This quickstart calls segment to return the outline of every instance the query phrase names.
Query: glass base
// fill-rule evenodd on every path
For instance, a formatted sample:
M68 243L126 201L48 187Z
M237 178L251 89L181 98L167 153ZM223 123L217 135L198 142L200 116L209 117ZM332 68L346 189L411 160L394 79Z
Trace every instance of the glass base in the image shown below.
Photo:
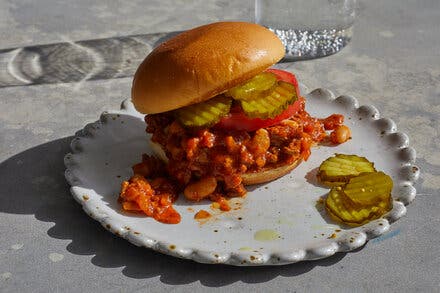
M351 39L352 35L352 29L351 27L344 29L305 30L285 29L277 29L268 27L272 31L280 38L284 45L286 50L286 54L283 60L296 60L317 58L327 56L336 53L346 46Z

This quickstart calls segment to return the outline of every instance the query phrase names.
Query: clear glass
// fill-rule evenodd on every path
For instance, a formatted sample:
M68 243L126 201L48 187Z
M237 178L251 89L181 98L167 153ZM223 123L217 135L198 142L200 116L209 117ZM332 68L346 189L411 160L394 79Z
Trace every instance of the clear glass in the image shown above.
M282 41L286 49L286 54L285 59L290 60L294 60L307 59L321 57L333 54L341 50L351 40L352 34L352 28L355 18L355 10L356 0L255 0L255 21L275 32Z

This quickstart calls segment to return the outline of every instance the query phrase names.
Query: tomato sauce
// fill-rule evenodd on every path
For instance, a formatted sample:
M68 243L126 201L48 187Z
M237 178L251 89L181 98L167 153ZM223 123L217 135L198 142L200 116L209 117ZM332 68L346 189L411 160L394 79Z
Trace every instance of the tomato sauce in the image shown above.
M170 183L166 178L155 179L152 184L143 176L136 173L129 181L124 181L122 184L119 199L122 205L122 208L127 211L142 212L160 222L170 224L176 224L180 222L181 218L180 214L173 208L172 203L177 199L177 190L173 187L170 188Z
M291 163L300 159L307 160L311 153L311 147L329 137L325 130L336 130L343 122L343 115L334 114L324 119L312 118L305 110L305 100L300 98L298 112L290 118L282 121L278 124L252 132L217 128L193 130L184 129L167 113L148 115L146 119L148 126L146 131L152 133L152 141L160 144L169 158L167 166L154 157L144 155L142 162L132 167L135 174L129 181L123 181L120 196L123 209L129 211L139 211L161 222L172 224L180 222L180 214L171 206L181 189L202 177L214 176L217 181L217 186L212 194L205 197L217 203L223 212L231 209L226 197L243 196L246 192L240 174L247 172L256 172L265 168L270 168ZM151 182L145 178L154 178ZM173 178L175 182L166 178Z
M211 215L209 212L208 212L204 210L201 210L194 215L194 219L199 220L206 219L212 216Z
M312 146L327 138L326 129L331 129L343 123L343 117L339 115L333 115L325 119L318 119L310 116L305 110L305 99L299 98L299 111L291 117L282 121L278 124L254 131L234 130L218 128L208 128L193 130L184 128L168 113L150 115L146 116L147 132L152 133L152 141L161 145L169 160L167 167L168 174L182 186L187 186L195 182L200 178L214 177L218 183L215 191L228 197L243 196L246 192L241 179L241 174L247 172L257 172L266 168L273 168L302 159L307 160L310 155ZM200 200L209 196L207 193L203 198L190 198L194 200Z
M239 111L233 111L212 128L188 129L181 126L170 112L148 115L145 119L148 133L152 134L151 140L161 146L168 159L168 165L153 157L144 155L141 163L133 165L134 176L128 181L123 181L119 199L125 211L139 211L161 222L172 224L180 222L180 216L172 205L181 191L185 189L184 193L189 200L198 201L206 198L212 200L221 211L231 211L227 198L244 196L247 192L242 182L241 173L256 172L269 168L274 168L300 160L307 160L311 153L311 147L326 139L338 144L350 134L341 127L344 119L342 115L334 114L324 119L312 118L305 110L305 100L301 97L278 116L272 119L247 118ZM298 84L293 74L279 70L271 70L280 79L292 83L298 91ZM208 215L200 211L195 218L202 218ZM326 131L339 132L329 136ZM209 182L208 186L201 182Z

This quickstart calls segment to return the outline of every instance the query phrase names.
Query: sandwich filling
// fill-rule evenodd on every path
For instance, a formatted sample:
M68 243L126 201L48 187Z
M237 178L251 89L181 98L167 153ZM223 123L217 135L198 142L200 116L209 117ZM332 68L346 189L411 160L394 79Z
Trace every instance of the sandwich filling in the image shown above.
M133 167L135 176L123 183L120 198L124 209L141 211L161 222L176 223L180 221L180 216L172 207L172 202L177 198L177 194L182 191L188 200L199 201L207 198L220 203L223 210L229 210L224 198L233 197L240 197L246 194L242 175L262 172L309 159L311 147L325 140L331 140L336 143L341 143L326 132L336 130L343 126L343 115L334 114L324 119L315 118L309 115L305 109L305 99L299 96L298 87L293 75L283 71L272 70L278 79L293 85L298 96L274 116L264 119L243 117L243 110L237 105L243 102L231 104L228 116L211 125L195 127L188 127L174 111L150 115L146 115L147 132L151 134L151 141L160 145L169 160L166 164L157 158L144 155L142 162ZM246 100L247 92L242 91L238 93ZM277 110L274 102L266 108L272 107ZM196 124L204 120L193 120ZM255 111L260 111L257 106Z
M184 194L188 199L199 201L214 193L219 193L230 197L243 196L246 192L242 182L241 174L258 172L279 167L283 165L289 165L299 160L307 160L310 154L312 146L320 142L327 137L325 125L337 125L342 119L336 115L325 119L312 118L304 109L304 99L300 99L300 110L288 119L282 120L279 124L249 132L244 130L227 130L216 127L207 128L196 130L185 128L169 113L154 114L146 116L147 132L152 134L151 141L160 144L168 159L167 170L168 174L177 181L179 185L187 187L199 181L210 177L214 178L211 192L190 192L185 190ZM329 120L337 120L336 123L328 123Z

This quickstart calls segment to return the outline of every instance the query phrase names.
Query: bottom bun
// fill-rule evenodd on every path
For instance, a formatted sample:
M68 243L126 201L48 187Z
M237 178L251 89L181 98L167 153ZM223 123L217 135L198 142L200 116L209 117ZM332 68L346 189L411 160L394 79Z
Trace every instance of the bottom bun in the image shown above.
M300 164L302 160L300 159L288 165L284 165L276 168L267 169L263 169L262 171L257 172L253 172L241 174L243 181L243 185L250 185L264 183L277 179L287 174Z

